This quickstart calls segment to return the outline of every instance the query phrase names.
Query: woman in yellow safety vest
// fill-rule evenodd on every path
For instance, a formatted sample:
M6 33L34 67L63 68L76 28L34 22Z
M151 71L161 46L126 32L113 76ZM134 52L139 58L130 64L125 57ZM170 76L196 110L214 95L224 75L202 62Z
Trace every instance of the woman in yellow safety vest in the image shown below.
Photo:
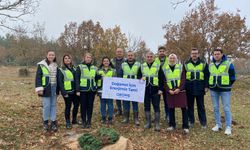
M83 62L77 67L76 74L76 86L77 96L80 96L81 117L82 119L82 128L90 128L91 126L91 122L93 110L93 105L97 88L97 83L96 85L97 79L97 67L93 65L93 61L92 54L88 53L86 53L83 57Z
M168 131L172 131L176 128L175 115L175 108L177 107L181 108L182 112L182 126L183 130L185 133L189 133L188 117L187 110L187 101L185 89L185 71L183 68L182 64L178 63L178 60L176 55L174 54L170 54L169 57L169 64L162 68L163 71L165 76L166 84L167 98L167 102L169 109L169 128L167 128Z
M35 86L35 90L40 97L42 97L43 105L43 127L46 132L49 131L49 130L51 126L52 131L56 132L58 128L56 118L56 104L57 96L59 93L59 88L57 88L57 82L58 70L56 60L55 52L51 50L48 50L46 58L37 64L37 68ZM49 127L49 120L51 121L51 125Z
M76 124L77 122L77 116L79 104L79 99L77 95L76 97L75 86L75 77L76 71L72 63L72 58L69 54L65 54L63 57L63 61L62 66L59 70L58 78L58 82L60 89L62 97L63 96L65 103L65 112L66 128L69 129L71 128L70 114L72 103L74 105L72 113L72 124Z
M103 57L102 59L102 63L99 68L98 73L98 74L100 77L98 80L97 84L98 86L98 90L100 94L99 93L101 103L100 107L102 118L102 123L105 124L106 122L106 105L108 105L108 113L109 115L108 120L108 124L112 124L113 112L114 111L113 104L113 99L106 99L102 98L101 94L102 92L103 81L103 77L114 77L116 74L115 69L113 69L113 66L109 58L107 57Z

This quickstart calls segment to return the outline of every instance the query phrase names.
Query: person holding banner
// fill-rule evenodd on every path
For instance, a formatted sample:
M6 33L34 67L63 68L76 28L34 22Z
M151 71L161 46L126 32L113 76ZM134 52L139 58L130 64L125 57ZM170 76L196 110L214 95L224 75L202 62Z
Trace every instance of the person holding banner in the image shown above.
M167 51L166 47L162 46L161 45L158 49L158 56L155 60L156 63L160 65L161 65L162 68L166 67L168 65L168 61L169 61L167 56L166 55L166 51ZM163 97L164 103L165 117L165 119L168 123L169 121L169 111L167 101L167 94L165 90L163 90L163 95L162 93Z
M102 63L99 68L98 73L98 75L102 78L98 79L97 86L98 84L98 90L101 102L100 111L101 109L102 123L105 124L106 122L106 103L108 106L108 111L109 115L108 120L108 124L112 124L113 112L114 111L113 104L113 99L106 99L102 98L101 94L103 83L103 77L112 77L116 76L115 68L114 70L113 67L112 63L111 63L109 58L105 56L105 57L102 58Z
M82 128L90 128L91 126L91 122L93 110L93 105L96 92L97 88L96 82L98 78L97 73L97 67L92 64L92 54L88 53L86 53L83 57L83 63L78 66L76 72L76 86L77 96L80 96L81 117L82 119Z
M112 59L111 60L112 64L114 67L116 71L116 77L120 77L121 78L123 77L121 73L122 67L121 67L123 62L125 62L124 54L124 50L121 48L117 48L116 51L116 57ZM122 114L122 100L116 100L117 110L116 114L114 115L121 116Z
M163 88L163 80L162 75L164 78L164 74L160 66L154 59L154 54L151 52L147 52L146 55L146 62L145 62L141 65L142 79L145 80L146 80L146 86L144 102L144 107L146 120L146 124L143 127L147 129L151 127L151 116L150 107L152 102L152 104L154 109L155 115L154 114L155 120L154 118L155 126L155 131L160 131L160 123L159 125L160 119L160 95L162 94Z
M140 63L135 60L134 56L134 52L130 51L128 51L127 54L127 60L123 63L122 64L122 68L121 73L123 76L123 78L136 79L140 79L141 77ZM130 110L130 101L123 101L124 113L124 121L123 119L122 123L127 123L129 122ZM133 108L134 120L135 125L139 126L138 113L138 102L134 102L133 100L132 104Z
M169 109L169 117L170 121L169 122L169 126L167 129L168 131L172 131L176 128L175 115L175 108L177 107L181 108L182 112L182 127L185 134L189 133L188 115L187 110L187 101L185 89L185 71L184 67L180 64L178 62L177 56L174 54L170 54L169 57L169 65L163 68L163 71L165 76L166 84L167 98Z
M65 103L65 112L66 128L69 129L71 128L70 114L72 103L74 105L72 113L72 124L76 124L77 122L77 116L79 104L79 99L75 92L75 77L76 71L72 63L72 58L70 55L66 54L63 57L63 64L61 68L59 70L58 81L61 93L62 97L63 96Z

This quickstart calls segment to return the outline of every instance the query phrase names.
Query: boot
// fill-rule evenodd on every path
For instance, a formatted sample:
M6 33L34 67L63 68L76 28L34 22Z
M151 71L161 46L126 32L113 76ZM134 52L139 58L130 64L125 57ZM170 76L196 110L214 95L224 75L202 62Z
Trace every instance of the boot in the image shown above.
M129 121L129 112L125 111L127 112L124 112L124 121L123 119L122 123L128 123Z
M148 111L145 112L146 124L144 126L145 129L147 129L151 128L151 113Z
M82 128L86 128L87 124L86 126L86 121L83 121L82 119L82 126L81 124Z
M91 121L89 120L87 120L87 123L86 128L91 128Z
M78 122L75 116L72 120L72 124L75 125L73 124L78 124Z
M57 132L58 128L57 121L52 121L51 126L52 131Z
M158 131L159 133L160 129L160 123L159 125L160 119L160 112L155 112L155 131Z
M104 117L106 116L102 117L102 124L106 124L106 117Z
M43 127L44 131L47 132L48 132L49 128L48 120L46 120L45 122L44 120Z
M108 124L111 125L112 125L112 117L109 117L108 120Z
M134 124L137 126L141 125L139 123L138 116L138 112L134 112Z
M69 129L71 128L71 124L70 120L66 120L66 128Z
M123 112L122 114L122 110L117 110L115 114L115 116L122 116Z

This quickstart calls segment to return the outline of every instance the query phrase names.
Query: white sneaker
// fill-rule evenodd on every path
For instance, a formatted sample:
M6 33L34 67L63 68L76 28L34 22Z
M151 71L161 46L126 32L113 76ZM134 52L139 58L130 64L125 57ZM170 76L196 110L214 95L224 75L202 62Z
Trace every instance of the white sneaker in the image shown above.
M167 130L168 131L173 131L174 129L174 127L170 126L172 127L168 127Z
M212 129L212 131L217 132L222 129L221 128L221 126L220 128L218 124L216 124Z
M231 135L232 134L231 131L231 127L226 127L225 134L227 135Z
M184 133L187 134L189 133L189 129L183 129Z

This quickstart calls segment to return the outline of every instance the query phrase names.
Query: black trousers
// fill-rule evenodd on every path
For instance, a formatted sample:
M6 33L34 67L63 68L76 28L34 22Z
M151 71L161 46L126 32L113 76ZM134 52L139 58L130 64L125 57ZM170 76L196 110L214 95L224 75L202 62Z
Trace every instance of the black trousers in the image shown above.
M146 94L144 100L144 111L146 112L150 112L151 106L151 102L153 106L155 112L160 112L160 95L157 94L157 93L153 95Z
M182 128L184 129L188 129L189 127L188 123L188 119L187 108L181 108L182 112ZM175 108L169 108L169 116L170 122L169 120L169 125L175 128L176 127L175 114Z
M77 115L79 106L79 97L74 94L68 94L68 97L64 97L65 107L65 118L66 122L70 122L70 113L72 104L73 102L72 118L72 120L76 120L77 119Z
M197 109L198 115L199 120L201 125L205 126L207 123L205 108L204 101L204 95L201 95L195 96L187 93L188 105L188 114L189 122L193 124L195 122L194 111L194 103L196 98Z
M95 97L96 92L92 91L87 91L85 92L81 92L80 95L81 112L81 118L83 123L91 123L92 116L93 110L93 105Z

